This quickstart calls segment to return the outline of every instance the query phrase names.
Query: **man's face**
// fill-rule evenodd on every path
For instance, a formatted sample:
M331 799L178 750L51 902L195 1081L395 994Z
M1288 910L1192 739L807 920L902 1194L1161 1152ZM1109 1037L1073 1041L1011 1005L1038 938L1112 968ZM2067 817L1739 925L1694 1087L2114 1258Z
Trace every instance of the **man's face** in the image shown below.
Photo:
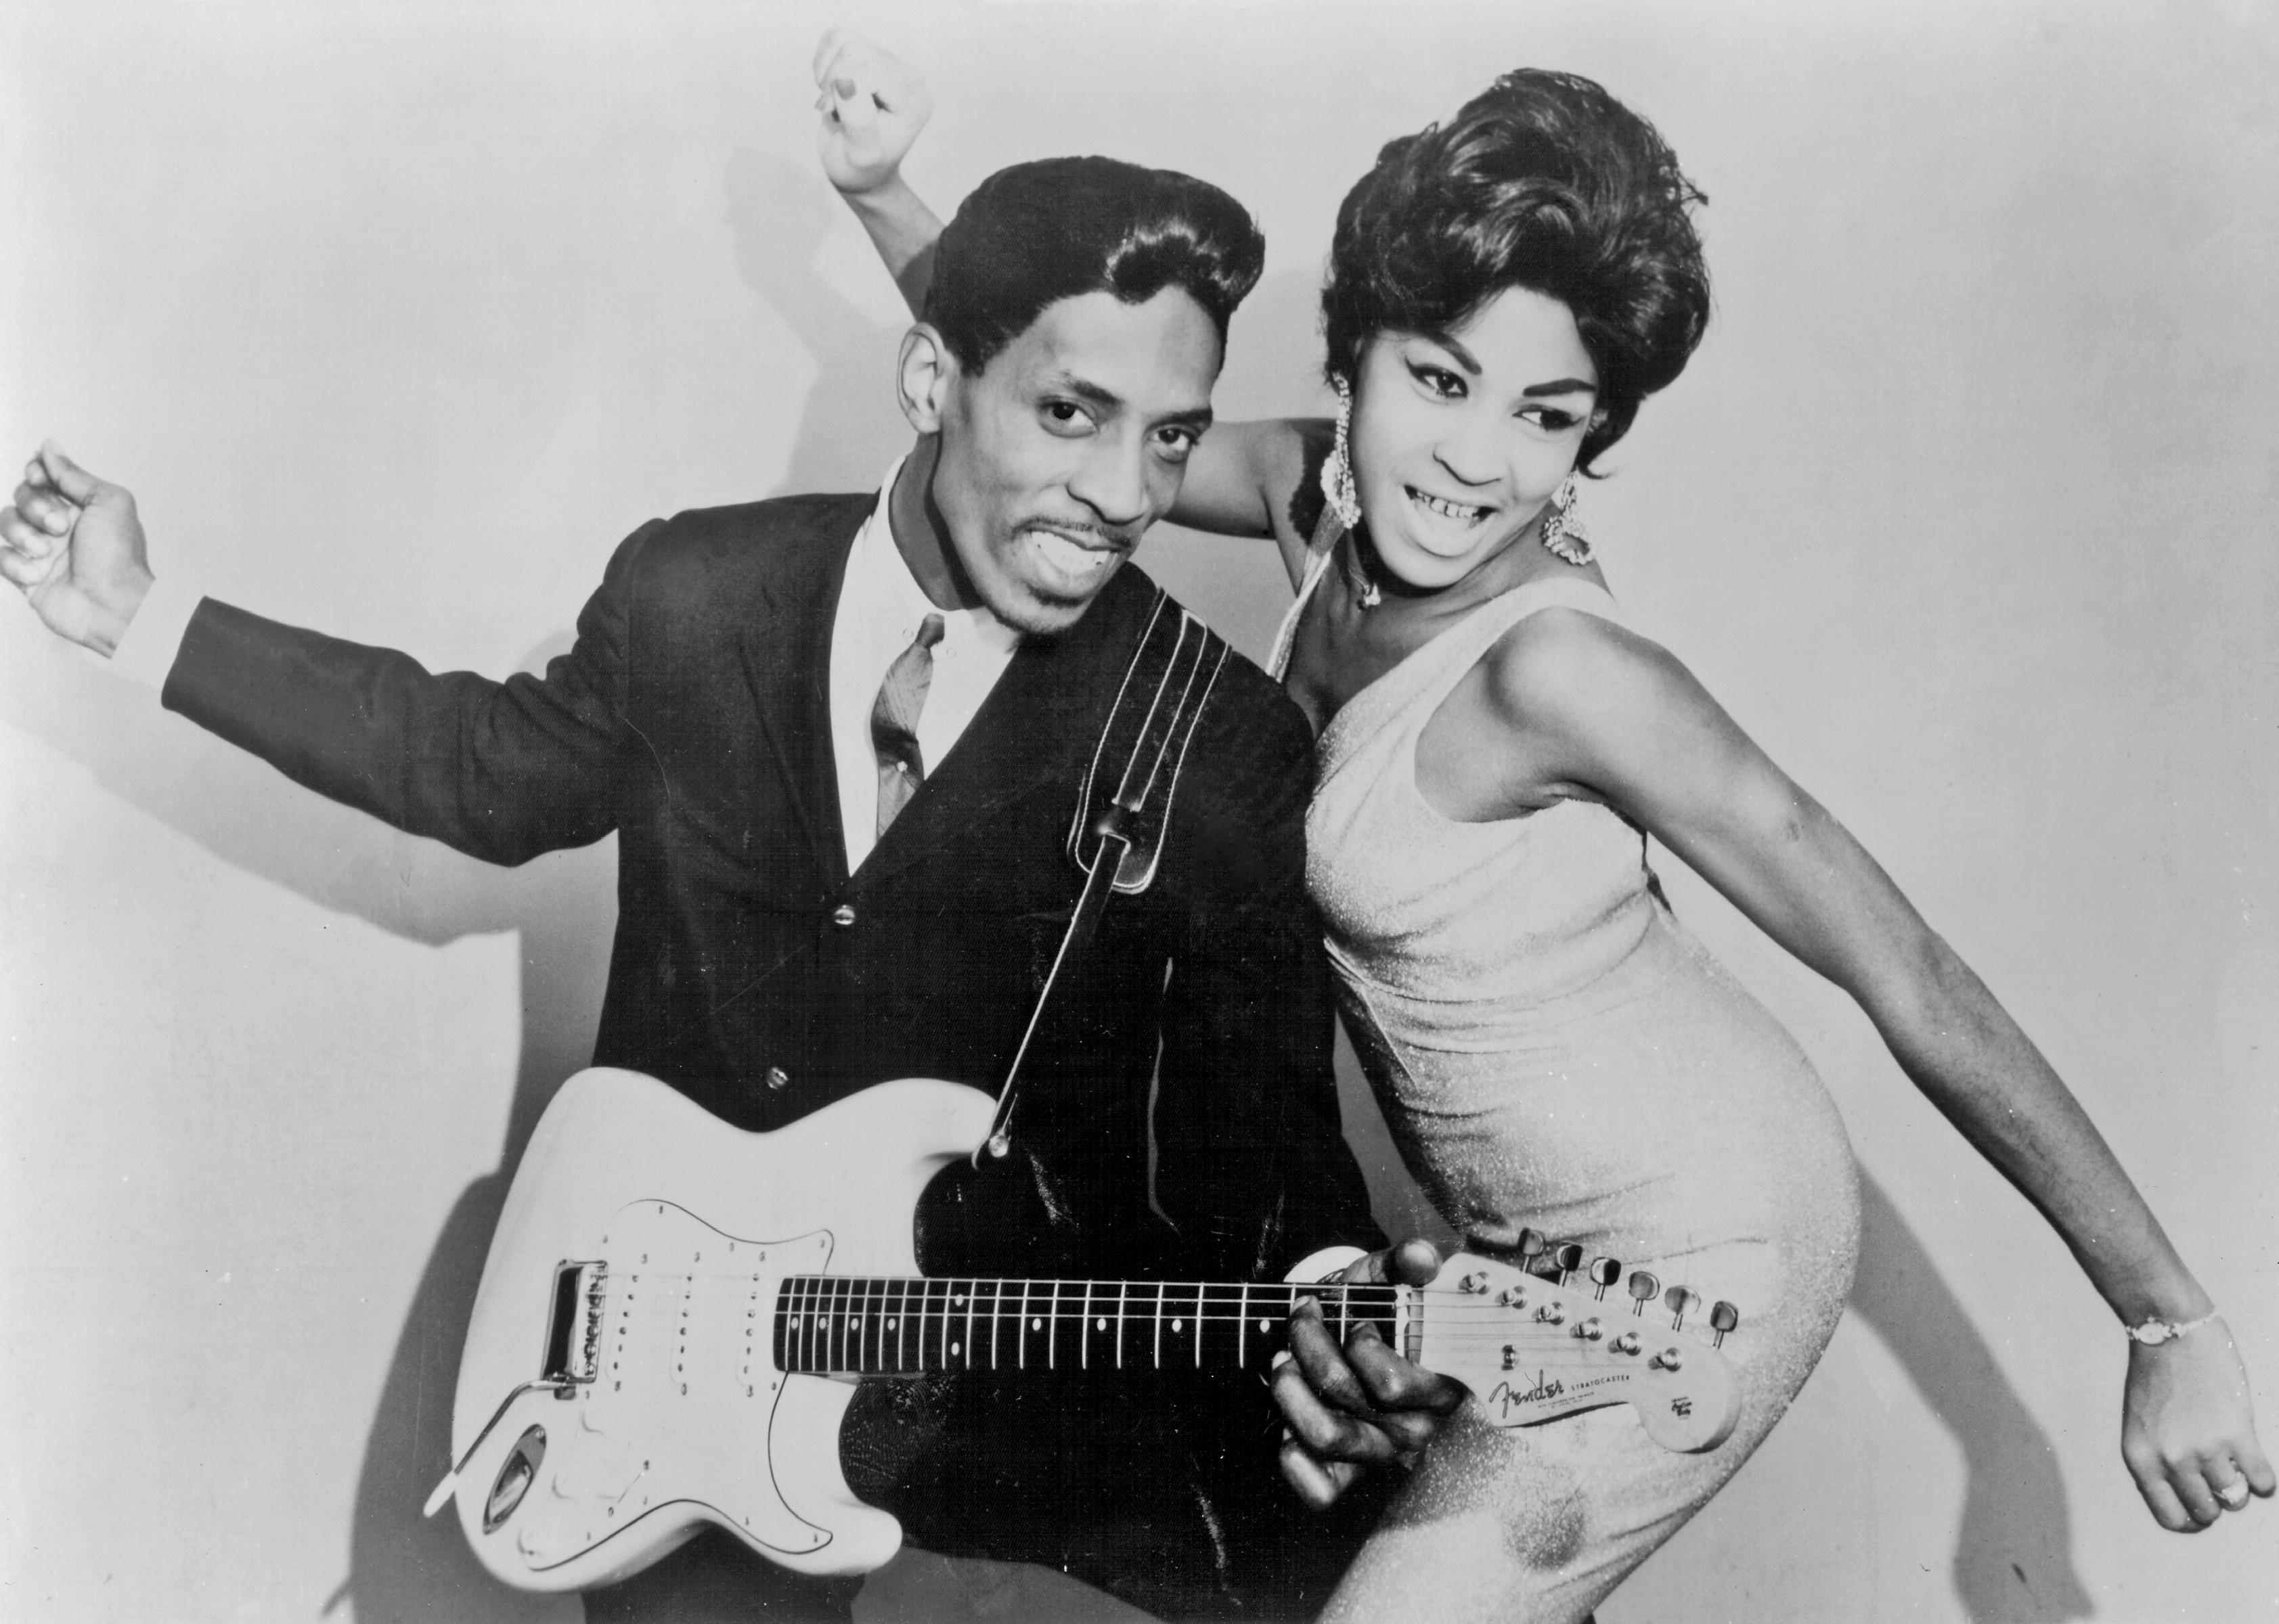
M1202 308L1186 292L1172 287L1138 304L1098 291L1056 301L976 375L954 367L944 399L932 494L963 569L978 595L1001 620L1028 633L1050 633L1072 624L1179 492L1188 454L1210 419L1209 395L1223 358L1218 336Z

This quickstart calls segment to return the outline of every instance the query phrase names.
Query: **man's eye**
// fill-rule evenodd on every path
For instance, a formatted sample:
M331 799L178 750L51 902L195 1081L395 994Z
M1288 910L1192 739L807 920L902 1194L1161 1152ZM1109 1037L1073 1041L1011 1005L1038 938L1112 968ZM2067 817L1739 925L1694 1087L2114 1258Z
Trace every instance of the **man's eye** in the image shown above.
M1175 461L1185 461L1201 438L1198 431L1181 427L1160 430L1157 436L1158 446L1166 456Z
M1067 434L1081 433L1092 426L1091 418L1081 406L1069 401L1048 401L1043 405L1042 415L1047 426L1054 432Z

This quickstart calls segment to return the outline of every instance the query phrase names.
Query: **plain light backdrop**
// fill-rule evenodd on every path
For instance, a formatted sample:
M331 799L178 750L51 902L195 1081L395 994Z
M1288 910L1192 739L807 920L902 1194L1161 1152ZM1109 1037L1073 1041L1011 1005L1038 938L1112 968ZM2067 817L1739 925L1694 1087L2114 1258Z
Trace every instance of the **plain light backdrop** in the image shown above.
M557 652L614 542L651 515L793 490L867 487L904 440L889 394L899 304L813 161L809 52L827 22L852 20L923 65L940 103L910 173L941 208L1004 162L1087 149L1191 170L1244 198L1270 237L1267 278L1234 326L1222 416L1319 409L1313 301L1336 201L1377 148L1522 63L1585 72L1657 121L1702 187L1718 317L1689 373L1648 408L1587 502L1617 594L1873 852L2034 1033L2103 1126L2229 1318L2279 1432L2279 24L2252 4L1209 5L182 4L16 0L0 16L0 465L49 435L139 495L157 567L255 610L497 675ZM541 1104L588 1050L612 918L612 846L493 871L322 803L182 721L8 601L0 617L0 1616L29 1620L564 1620L577 1609L495 1590L418 1503L442 1468L457 1341L503 1176ZM2122 1334L2039 1219L1913 1093L1857 1013L1661 856L1678 909L1798 1032L1839 1101L1869 1182L1868 1243L1854 1308L1790 1419L1726 1493L1601 1610L1604 1620L2226 1620L2279 1618L2279 1507L2183 1539L2153 1526L2117 1459ZM1269 548L1160 533L1142 561L1255 654L1287 600ZM1390 1227L1419 1222L1361 1091L1348 1094ZM964 1617L943 1573L905 1567L901 1603Z

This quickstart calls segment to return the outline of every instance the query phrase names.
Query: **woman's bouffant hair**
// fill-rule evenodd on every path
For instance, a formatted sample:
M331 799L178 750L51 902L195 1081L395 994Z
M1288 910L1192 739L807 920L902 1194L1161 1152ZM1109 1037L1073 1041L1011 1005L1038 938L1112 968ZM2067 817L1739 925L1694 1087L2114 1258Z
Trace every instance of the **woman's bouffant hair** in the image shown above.
M1566 304L1600 376L1599 419L1586 432L1577 464L1583 470L1625 433L1644 398L1676 379L1702 336L1711 310L1707 272L1691 211L1707 201L1653 126L1587 78L1526 68L1505 74L1446 122L1391 142L1340 205L1323 301L1329 375L1355 379L1364 345L1383 330L1449 333L1508 287L1527 287Z

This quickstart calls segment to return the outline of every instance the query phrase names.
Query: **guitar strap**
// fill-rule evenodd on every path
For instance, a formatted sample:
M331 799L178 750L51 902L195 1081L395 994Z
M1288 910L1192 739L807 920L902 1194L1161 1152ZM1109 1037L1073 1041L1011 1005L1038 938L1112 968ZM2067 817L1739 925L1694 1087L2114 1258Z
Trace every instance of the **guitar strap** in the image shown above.
M1111 894L1144 892L1155 879L1184 759L1229 649L1222 639L1159 590L1153 612L1124 675L1076 800L1067 844L1070 857L1087 877L1005 1077L990 1133L971 1158L974 1167L1009 1153L1024 1059L1063 972L1078 959L1092 938Z

